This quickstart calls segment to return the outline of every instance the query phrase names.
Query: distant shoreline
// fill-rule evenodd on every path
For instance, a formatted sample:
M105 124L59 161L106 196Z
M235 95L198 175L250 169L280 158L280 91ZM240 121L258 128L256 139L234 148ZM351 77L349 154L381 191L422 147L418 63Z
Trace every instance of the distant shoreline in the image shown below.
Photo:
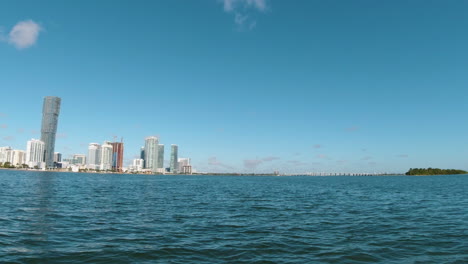
M173 174L169 173L165 174L139 173L110 172L106 172L84 171L76 172L65 170L48 170L17 168L0 168L0 170L16 171L39 172L67 173L76 173L97 174L101 174L105 175L109 174L122 175L139 175L162 176L284 176L282 177L290 176L300 176L323 177L333 177L344 176L348 177L371 176L377 177L378 176L404 176L408 177L433 176L443 176L464 175L468 175L468 174L442 174L420 175L405 175L404 173L398 174L382 174L374 175L358 174L354 175L350 174L330 175L321 175L299 174L286 174L250 173L203 173L181 174Z

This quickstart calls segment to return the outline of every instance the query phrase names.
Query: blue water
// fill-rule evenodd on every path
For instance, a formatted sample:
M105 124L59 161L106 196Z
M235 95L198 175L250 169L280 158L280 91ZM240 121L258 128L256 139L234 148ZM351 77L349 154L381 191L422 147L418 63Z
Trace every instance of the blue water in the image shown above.
M106 175L89 174L9 171L1 170L0 175L0 262L25 263L468 263L468 176L388 177L264 177L194 176Z

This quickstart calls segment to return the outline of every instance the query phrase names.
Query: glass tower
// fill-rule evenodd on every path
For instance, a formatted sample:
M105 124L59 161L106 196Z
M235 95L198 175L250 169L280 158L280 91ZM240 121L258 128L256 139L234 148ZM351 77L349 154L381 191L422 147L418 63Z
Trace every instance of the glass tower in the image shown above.
M158 147L158 168L164 168L164 146L163 144L159 144Z
M42 118L41 139L45 145L44 156L45 168L54 168L54 154L56 135L61 102L61 98L52 96L48 96L44 98L42 114L43 114Z
M178 161L178 146L176 145L171 145L171 149L170 166L170 172L173 173L177 173Z
M145 148L144 146L145 152L145 159L144 157L145 163L145 167L146 169L150 169L152 172L156 172L158 167L158 146L159 140L156 136L153 136L145 138Z

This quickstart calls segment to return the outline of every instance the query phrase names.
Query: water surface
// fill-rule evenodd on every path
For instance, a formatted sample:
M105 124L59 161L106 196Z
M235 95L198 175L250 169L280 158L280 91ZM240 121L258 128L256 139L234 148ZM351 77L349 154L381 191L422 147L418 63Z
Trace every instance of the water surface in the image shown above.
M14 171L0 170L0 262L23 263L421 263L468 263L468 176L390 177L272 177L111 175Z

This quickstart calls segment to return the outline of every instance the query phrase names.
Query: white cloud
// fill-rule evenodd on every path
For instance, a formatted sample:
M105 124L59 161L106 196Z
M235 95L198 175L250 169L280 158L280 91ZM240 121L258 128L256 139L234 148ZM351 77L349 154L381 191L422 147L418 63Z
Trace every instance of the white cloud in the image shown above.
M240 7L240 6L244 8L248 8L252 7L260 11L265 11L267 7L266 2L266 0L223 0L224 8L225 12L231 12Z
M42 29L40 25L35 22L31 20L24 20L26 21L21 21L16 24L12 29L8 35L7 39L8 43L12 44L18 49L23 49L28 48L34 45L37 41L39 34Z
M223 2L224 10L225 12L234 14L234 21L240 30L245 29L252 30L257 24L256 20L252 18L252 14L251 10L262 12L266 11L268 7L267 4L267 0L220 0Z
M248 159L244 160L244 167L248 169L255 169L260 165L266 162L270 162L275 160L279 160L281 158L274 156L270 156L260 159L251 159L253 160Z

